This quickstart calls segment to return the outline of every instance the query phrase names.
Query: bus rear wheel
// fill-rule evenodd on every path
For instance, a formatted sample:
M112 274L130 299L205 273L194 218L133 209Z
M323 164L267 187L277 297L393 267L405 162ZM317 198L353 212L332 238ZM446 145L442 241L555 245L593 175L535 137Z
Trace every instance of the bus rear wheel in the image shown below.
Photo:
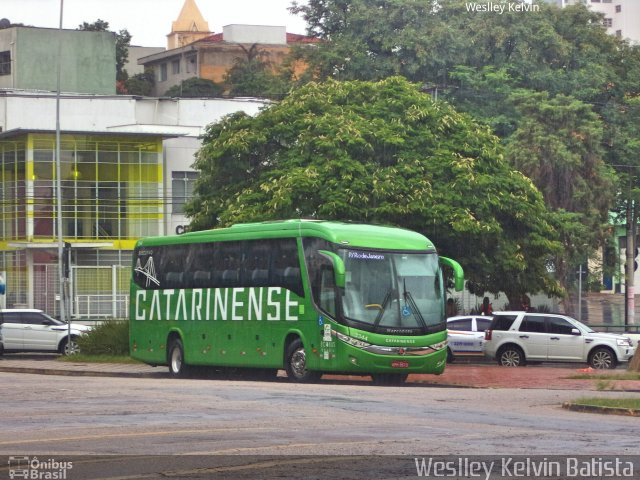
M306 352L302 342L298 337L287 346L285 361L285 369L288 377L291 381L299 383L309 383L314 382L320 379L321 375L319 372L311 371L307 369Z
M178 337L170 342L168 354L169 372L171 376L175 378L184 377L187 371L187 367L184 362L184 350L182 342Z

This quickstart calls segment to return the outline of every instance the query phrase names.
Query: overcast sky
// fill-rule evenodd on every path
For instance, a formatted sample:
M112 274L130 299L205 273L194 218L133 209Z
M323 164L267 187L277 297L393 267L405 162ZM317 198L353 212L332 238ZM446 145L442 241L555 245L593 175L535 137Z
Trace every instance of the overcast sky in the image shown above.
M166 47L166 35L170 33L172 22L176 20L185 0L63 0L63 28L74 29L84 22L92 23L99 19L107 21L112 32L127 29L132 36L131 44L141 46L155 46ZM266 25L286 26L289 33L305 33L305 23L301 18L289 14L287 9L291 4L292 0L196 0L196 3L212 32L221 32L224 25L235 24ZM60 0L0 0L0 18L6 18L11 22L38 27L59 28ZM297 3L307 3L301 0Z

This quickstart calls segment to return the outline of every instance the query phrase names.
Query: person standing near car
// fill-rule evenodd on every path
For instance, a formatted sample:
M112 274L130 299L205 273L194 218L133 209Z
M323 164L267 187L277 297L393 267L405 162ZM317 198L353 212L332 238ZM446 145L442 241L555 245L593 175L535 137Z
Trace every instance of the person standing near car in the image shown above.
M486 316L491 316L493 312L492 305L490 302L489 298L485 296L480 310L481 315Z
M453 317L453 316L457 315L457 308L456 306L453 298L449 298L447 301L446 306L446 314L447 318Z

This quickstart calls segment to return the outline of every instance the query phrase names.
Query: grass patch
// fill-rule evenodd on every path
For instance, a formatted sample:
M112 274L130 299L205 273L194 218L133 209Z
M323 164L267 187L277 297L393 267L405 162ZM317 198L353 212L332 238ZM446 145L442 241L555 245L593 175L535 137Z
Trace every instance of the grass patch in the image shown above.
M636 410L640 410L640 398L612 398L590 397L583 397L570 402L577 405L617 408Z
M97 363L106 363L129 364L139 364L143 363L128 356L114 355L91 355L81 353L71 356L59 356L57 361L70 362Z

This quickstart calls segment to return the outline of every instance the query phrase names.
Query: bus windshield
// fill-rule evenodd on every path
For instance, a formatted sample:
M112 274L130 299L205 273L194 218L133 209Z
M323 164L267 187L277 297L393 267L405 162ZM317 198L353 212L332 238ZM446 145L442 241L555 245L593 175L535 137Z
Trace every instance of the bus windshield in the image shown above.
M341 248L337 251L345 265L345 287L341 300L343 316L348 323L355 322L359 328L376 332L402 335L419 334L443 329L443 290L442 279L437 253L419 253L358 250Z

